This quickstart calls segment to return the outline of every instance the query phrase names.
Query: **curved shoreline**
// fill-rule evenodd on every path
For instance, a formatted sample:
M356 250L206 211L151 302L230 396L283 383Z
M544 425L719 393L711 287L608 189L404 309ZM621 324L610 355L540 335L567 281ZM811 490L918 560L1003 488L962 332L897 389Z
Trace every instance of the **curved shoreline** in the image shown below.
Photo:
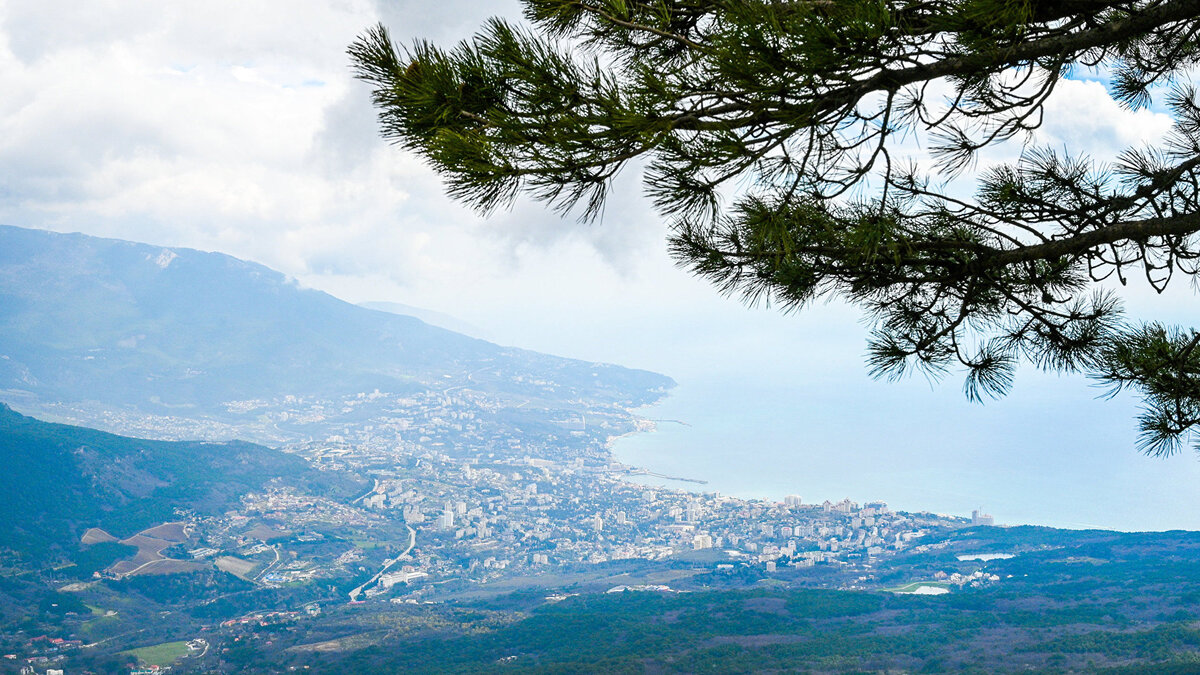
M614 465L618 467L615 472L626 478L636 476L647 476L666 481L708 485L708 480L670 475L624 462L618 459L616 455L615 445L618 440L644 433L651 433L657 431L659 423L671 423L686 427L693 427L690 423L677 419L641 417L631 409L626 410L633 421L635 428L625 433L607 437L605 441L605 448L609 455L610 466ZM649 406L638 407L648 407L659 404L668 397L664 397ZM673 486L664 485L660 487L670 488Z

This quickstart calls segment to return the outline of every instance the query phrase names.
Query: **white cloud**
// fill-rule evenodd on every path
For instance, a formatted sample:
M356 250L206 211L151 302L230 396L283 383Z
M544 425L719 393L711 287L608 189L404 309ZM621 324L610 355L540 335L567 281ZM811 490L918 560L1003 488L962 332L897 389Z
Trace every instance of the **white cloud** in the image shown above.
M1035 134L1035 143L1057 149L1067 148L1074 154L1085 154L1099 160L1111 160L1116 153L1126 148L1157 144L1171 128L1172 122L1168 115L1148 109L1128 110L1112 99L1101 82L1095 81L1063 80L1046 105L1044 125Z
M339 275L389 278L401 289L430 283L441 288L464 279L506 278L531 255L522 252L574 238L593 242L611 263L627 268L627 249L660 244L652 217L614 205L606 226L578 227L524 202L486 222L445 198L440 181L417 160L380 141L366 86L353 81L345 49L358 33L382 17L400 40L421 35L443 40L466 38L486 16L478 3L264 2L97 2L78 9L62 3L22 0L5 5L0 20L0 87L8 93L0 102L0 219L7 223L222 250L268 264L296 276ZM514 4L486 8L518 15Z
M485 221L445 196L441 182L418 160L379 139L366 85L353 81L344 49L363 29L382 19L401 43L422 36L443 44L468 37L490 13L519 18L517 3L384 1L152 2L106 0L72 8L63 3L15 0L0 8L0 195L0 222L219 250L258 261L355 300L390 299L449 311L530 346L623 360L621 342L606 333L616 317L635 317L665 334L675 334L674 326L715 320L753 331L780 331L811 316L761 320L674 267L664 252L665 228L642 197L638 170L631 166L617 183L602 223L581 224L525 200ZM1067 81L1055 93L1035 142L1096 154L1159 137L1170 121L1160 113L1126 111L1112 101L1099 83ZM1019 143L989 153L980 164L1015 159ZM650 354L626 348L627 356L650 366ZM844 349L858 359L862 337L857 337ZM689 338L704 343L703 330Z

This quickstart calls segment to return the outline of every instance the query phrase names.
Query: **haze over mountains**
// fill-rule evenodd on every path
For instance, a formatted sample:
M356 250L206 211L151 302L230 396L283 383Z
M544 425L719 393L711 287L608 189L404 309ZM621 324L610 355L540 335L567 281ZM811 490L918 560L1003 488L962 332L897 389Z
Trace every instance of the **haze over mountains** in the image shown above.
M468 323L450 315L444 313L394 302L377 301L361 302L359 306L369 309L417 318L428 324L473 337L490 340L486 330L478 326Z
M180 673L325 672L637 671L641 670L958 672L1045 669L1055 672L1197 663L1197 534L1131 534L969 526L964 518L892 510L882 502L767 500L639 485L629 479L648 472L613 460L611 440L649 426L628 408L660 398L672 382L662 375L505 348L398 315L362 308L298 286L275 271L219 254L0 226L0 588L0 671L112 673L165 665ZM239 440L212 442L203 438L266 440L278 450Z
M122 406L160 415L227 417L229 402L288 395L330 397L378 389L398 393L470 388L492 394L530 396L562 402L582 399L625 407L652 401L674 383L669 378L649 372L555 357L501 346L428 325L418 319L354 306L317 290L305 289L276 271L222 254L0 225L0 398L24 405L69 402Z

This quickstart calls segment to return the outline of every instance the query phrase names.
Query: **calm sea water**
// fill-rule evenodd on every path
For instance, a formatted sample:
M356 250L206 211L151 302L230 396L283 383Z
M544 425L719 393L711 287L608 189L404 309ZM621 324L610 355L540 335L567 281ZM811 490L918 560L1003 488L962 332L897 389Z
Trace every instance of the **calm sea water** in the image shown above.
M1017 389L1006 398L983 405L968 403L953 380L932 386L921 380L885 384L862 378L806 378L799 373L777 372L750 378L727 374L676 376L680 386L664 401L639 411L643 416L663 420L656 431L620 439L614 448L618 460L664 474L707 480L706 487L647 478L641 482L748 497L779 499L796 493L809 503L848 497L857 501L884 500L897 509L967 515L976 507L994 515L997 523L1133 530L1200 529L1200 456L1190 449L1168 459L1148 458L1134 450L1136 399L1097 400L1098 391L1081 378L1060 378L1035 372L1019 374Z

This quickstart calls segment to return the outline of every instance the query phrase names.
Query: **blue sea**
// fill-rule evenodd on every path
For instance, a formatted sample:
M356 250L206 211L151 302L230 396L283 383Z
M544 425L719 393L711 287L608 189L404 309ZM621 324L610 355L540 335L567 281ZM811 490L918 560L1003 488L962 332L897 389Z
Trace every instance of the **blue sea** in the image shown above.
M1148 457L1135 450L1137 400L1125 395L1109 401L1083 377L1061 377L1033 371L1019 373L1016 389L1007 397L980 405L967 401L953 378L933 385L919 378L895 383L873 381L865 375L848 379L838 367L826 374L793 372L784 366L765 375L746 376L718 370L676 377L680 385L664 400L637 413L659 421L657 430L620 439L613 448L619 461L663 474L705 480L704 486L645 477L640 482L744 497L780 500L792 493L811 503L848 497L859 502L881 499L896 509L968 516L976 507L995 516L997 524L1033 524L1059 527L1140 530L1200 529L1200 456L1192 448L1165 459Z

